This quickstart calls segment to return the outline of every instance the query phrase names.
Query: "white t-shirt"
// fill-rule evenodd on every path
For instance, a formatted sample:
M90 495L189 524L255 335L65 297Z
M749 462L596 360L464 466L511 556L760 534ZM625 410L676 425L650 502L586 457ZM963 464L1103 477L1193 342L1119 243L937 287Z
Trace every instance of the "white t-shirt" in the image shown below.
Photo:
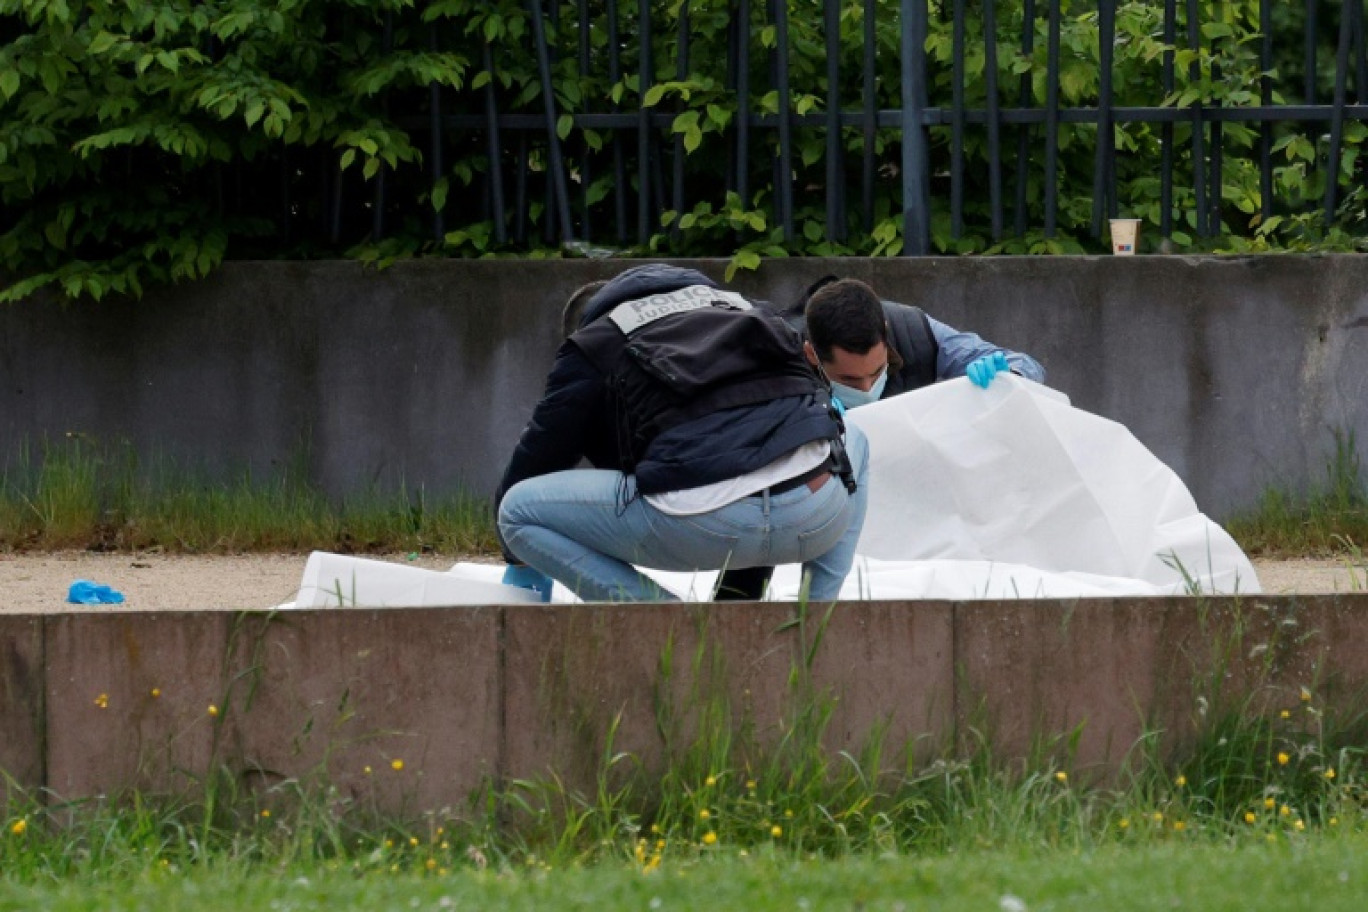
M744 475L699 487L645 496L645 500L657 510L668 515L687 516L709 512L814 469L830 456L830 444L825 439L805 444L764 466Z

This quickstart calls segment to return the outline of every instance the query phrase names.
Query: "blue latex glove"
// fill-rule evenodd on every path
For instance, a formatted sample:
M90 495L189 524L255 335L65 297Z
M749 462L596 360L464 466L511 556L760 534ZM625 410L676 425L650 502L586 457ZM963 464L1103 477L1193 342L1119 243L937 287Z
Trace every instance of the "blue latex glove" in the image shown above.
M997 374L1009 370L1009 365L1004 352L998 351L975 360L966 367L966 375L975 385L986 389Z
M116 604L123 603L125 599L123 594L106 585L102 585L86 580L77 580L70 585L67 599L69 603L90 605L103 604Z
M530 566L509 564L501 581L506 585L527 589L538 594L542 603L550 603L553 582L550 577Z

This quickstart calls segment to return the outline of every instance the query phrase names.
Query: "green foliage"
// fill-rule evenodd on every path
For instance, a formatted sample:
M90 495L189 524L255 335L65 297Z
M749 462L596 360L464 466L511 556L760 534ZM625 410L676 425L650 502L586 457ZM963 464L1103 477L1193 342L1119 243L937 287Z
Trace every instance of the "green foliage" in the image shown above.
M0 269L13 281L0 300L16 301L47 285L75 298L139 293L147 283L201 278L225 258L353 256L381 265L403 255L558 255L547 131L504 129L495 160L483 129L448 128L439 173L433 173L428 115L435 90L445 115L484 117L489 100L501 114L545 115L527 4L518 0L354 0L87 2L0 0ZM546 1L555 136L564 152L576 233L632 254L733 256L733 270L779 255L901 254L901 135L892 127L873 132L875 179L870 210L860 203L865 135L857 126L841 129L841 179L850 191L846 212L827 212L826 39L820 4L789 5L788 32L794 204L790 236L778 211L778 130L755 126L740 195L735 152L740 104L726 49L734 8L717 0L653 3L650 86L641 86L642 35L632 7L616 23L619 58L612 62L606 6L591 4L583 36L576 5ZM1322 123L1275 124L1272 218L1263 220L1256 124L1223 123L1220 223L1210 238L1196 234L1191 124L1172 124L1175 229L1169 243L1177 251L1365 250L1364 122L1348 120L1338 161L1330 163ZM933 249L941 253L1083 253L1105 249L1090 233L1096 127L1064 122L1059 129L1058 231L1044 238L1043 127L1002 126L1006 185L1017 183L1012 152L1022 129L1032 152L1025 183L1028 233L996 239L988 231L987 130L979 123L965 127L965 229L956 237L949 214L950 125L929 127ZM1199 44L1189 46L1182 3L1175 44L1165 44L1159 0L1132 0L1117 6L1114 80L1116 105L1245 107L1259 103L1258 1L1201 0ZM1150 224L1144 243L1157 243L1163 128L1154 122L1116 125L1118 204ZM1022 5L997 4L998 103L1015 107L1023 85L1037 108L1047 95L1046 19L1036 19L1030 54L1021 52ZM1065 107L1093 107L1099 90L1098 14L1094 3L1064 2L1059 97ZM651 199L647 238L637 236L636 133L590 126L584 115L640 109L663 119L649 134L664 215ZM1303 4L1275 4L1274 101L1302 99ZM899 5L877 0L875 108L901 108ZM850 0L839 10L840 105L849 112L861 108L865 6ZM769 75L779 34L758 2L750 20L752 112L778 114L781 98ZM954 46L949 8L933 3L926 49L929 103L947 109L951 99ZM964 51L965 103L987 105L983 6L970 5ZM1339 6L1331 5L1319 20L1316 101L1329 101ZM489 186L497 167L509 210L520 170L525 178L526 221L492 212ZM1334 219L1320 211L1329 177L1345 188ZM1161 77L1167 54L1176 65L1173 90L1165 93ZM675 164L681 169L683 208L672 209ZM680 27L688 30L689 57L681 61ZM625 153L624 180L614 164Z

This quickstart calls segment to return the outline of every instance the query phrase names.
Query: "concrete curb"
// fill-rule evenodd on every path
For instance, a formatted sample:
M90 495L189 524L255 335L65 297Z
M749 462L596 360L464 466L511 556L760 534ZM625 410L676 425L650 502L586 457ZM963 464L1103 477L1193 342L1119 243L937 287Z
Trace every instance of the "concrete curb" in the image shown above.
M745 749L761 753L778 742L805 706L830 712L823 739L828 750L858 753L877 736L889 769L986 747L1003 761L1068 751L1066 735L1076 734L1070 768L1083 777L1104 778L1117 772L1143 732L1162 732L1164 750L1178 753L1219 713L1233 709L1258 713L1298 706L1303 687L1326 715L1358 713L1368 663L1368 592L1330 596L981 602L860 602L807 610L786 603L539 606L282 612L95 613L0 617L0 766L24 792L56 802L124 792L194 795L210 775L230 774L248 791L290 780L331 784L341 796L400 814L446 809L458 813L481 786L556 774L569 788L591 789L606 755L627 751L649 775L689 748L703 727L723 726Z

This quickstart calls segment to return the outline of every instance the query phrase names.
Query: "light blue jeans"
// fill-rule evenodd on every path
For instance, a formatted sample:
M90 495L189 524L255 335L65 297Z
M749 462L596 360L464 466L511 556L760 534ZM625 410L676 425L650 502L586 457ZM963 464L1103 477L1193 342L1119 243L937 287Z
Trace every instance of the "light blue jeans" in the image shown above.
M763 491L702 515L674 516L655 510L636 490L635 477L608 470L568 470L525 480L512 487L503 498L498 519L501 535L513 554L589 601L658 601L675 599L632 565L668 571L698 571L801 563L810 581L809 598L823 602L835 599L852 565L867 505L868 445L861 431L848 427L846 443L859 488L852 496L834 475L815 493L803 485L775 496Z

